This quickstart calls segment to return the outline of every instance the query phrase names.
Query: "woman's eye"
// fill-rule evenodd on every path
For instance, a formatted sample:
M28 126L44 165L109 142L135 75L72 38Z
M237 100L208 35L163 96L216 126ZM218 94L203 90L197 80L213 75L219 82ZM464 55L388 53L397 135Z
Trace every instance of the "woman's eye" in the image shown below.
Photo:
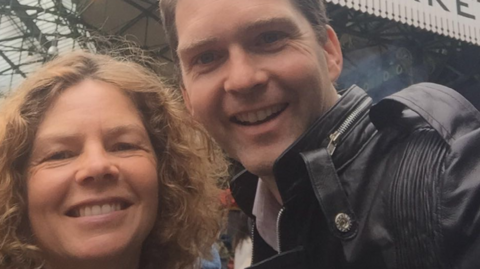
M68 151L60 151L62 152L58 152L54 153L45 159L45 161L56 161L68 159L74 156L73 153L72 153Z
M114 146L113 151L124 151L135 150L139 148L139 147L133 144L127 143L119 143Z

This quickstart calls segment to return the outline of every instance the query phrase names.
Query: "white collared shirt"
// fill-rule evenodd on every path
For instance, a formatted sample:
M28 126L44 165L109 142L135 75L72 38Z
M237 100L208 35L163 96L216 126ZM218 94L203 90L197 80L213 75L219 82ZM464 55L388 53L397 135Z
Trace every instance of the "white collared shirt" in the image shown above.
M282 206L268 188L266 184L259 178L252 212L256 219L256 227L260 235L268 245L270 245L274 250L278 251L277 232L277 217L282 207Z

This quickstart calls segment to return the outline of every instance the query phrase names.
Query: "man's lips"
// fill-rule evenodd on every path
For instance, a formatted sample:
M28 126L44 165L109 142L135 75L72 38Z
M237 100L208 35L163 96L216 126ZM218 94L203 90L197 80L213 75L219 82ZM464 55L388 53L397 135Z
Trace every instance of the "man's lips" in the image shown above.
M109 214L113 212L118 211L125 210L133 204L126 199L120 198L110 198L108 199L104 199L84 201L73 206L66 212L67 216L76 218L81 217L85 217L103 215Z
M242 113L239 113L231 117L231 121L235 123L247 126L256 125L266 122L274 118L283 112L287 108L288 104L279 104L271 106L265 108L254 111Z

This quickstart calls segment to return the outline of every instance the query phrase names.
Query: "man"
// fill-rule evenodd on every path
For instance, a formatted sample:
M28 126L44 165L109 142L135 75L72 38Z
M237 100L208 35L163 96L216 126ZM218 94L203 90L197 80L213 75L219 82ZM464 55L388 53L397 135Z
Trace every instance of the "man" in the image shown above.
M480 145L480 114L457 93L438 85L424 84L412 87L371 108L371 99L355 85L339 97L334 87L342 66L342 55L336 34L328 24L322 0L160 0L161 14L179 74L179 81L187 108L228 154L247 169L232 180L232 191L239 206L256 221L253 233L253 268L480 268L479 220L480 216L480 180L476 174L479 160L476 150Z

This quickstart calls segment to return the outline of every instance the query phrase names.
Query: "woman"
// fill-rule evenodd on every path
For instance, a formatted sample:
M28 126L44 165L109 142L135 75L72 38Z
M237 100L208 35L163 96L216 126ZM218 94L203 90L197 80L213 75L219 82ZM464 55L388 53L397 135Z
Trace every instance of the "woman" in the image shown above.
M83 52L77 52L52 61L26 80L15 93L0 106L0 268L43 268L47 269L90 268L191 268L199 264L199 257L208 256L221 224L216 184L226 173L226 164L218 151L184 111L181 101L175 91L163 88L157 76L138 64Z

